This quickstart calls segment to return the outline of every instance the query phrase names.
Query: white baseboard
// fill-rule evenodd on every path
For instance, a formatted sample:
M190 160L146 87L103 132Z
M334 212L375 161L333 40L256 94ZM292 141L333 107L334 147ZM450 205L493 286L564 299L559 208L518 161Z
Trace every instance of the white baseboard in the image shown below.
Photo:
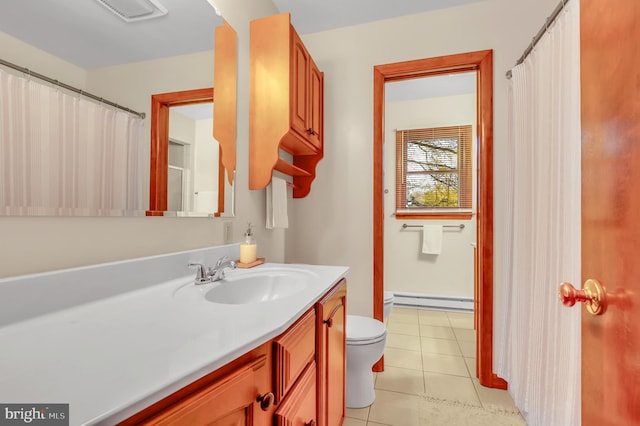
M442 296L416 293L396 292L394 290L394 306L403 306L430 309L435 309L465 312L473 312L474 306L473 298L469 298L452 296Z

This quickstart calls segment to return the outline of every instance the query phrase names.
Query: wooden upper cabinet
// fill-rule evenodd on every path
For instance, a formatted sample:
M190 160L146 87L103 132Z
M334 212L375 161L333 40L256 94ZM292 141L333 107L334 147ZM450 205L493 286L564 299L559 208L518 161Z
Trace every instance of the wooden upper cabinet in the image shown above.
M293 58L292 59L292 79L291 83L292 87L291 106L291 126L301 137L306 138L307 130L309 127L309 68L310 56L299 37L292 28L291 46Z
M306 196L315 177L316 165L323 156L323 108L324 76L315 63L290 22L290 13L285 13L255 20L250 23L250 120L249 189L262 189L269 184L274 170L293 177L294 188L293 197L298 198ZM280 158L280 148L292 155L292 161Z

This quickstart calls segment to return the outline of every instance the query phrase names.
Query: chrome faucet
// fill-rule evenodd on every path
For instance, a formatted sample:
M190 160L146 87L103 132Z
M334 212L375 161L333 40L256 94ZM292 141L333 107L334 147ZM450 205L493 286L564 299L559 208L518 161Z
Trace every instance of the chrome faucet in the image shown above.
M196 268L196 277L194 281L195 284L198 285L210 283L212 282L211 279L208 275L207 270L204 265L203 265L199 263L189 263L188 266L192 268Z
M225 268L235 269L237 267L236 262L230 259L226 255L221 258L217 260L215 267L207 269L207 277L210 277L211 282L215 282L221 280L225 278Z

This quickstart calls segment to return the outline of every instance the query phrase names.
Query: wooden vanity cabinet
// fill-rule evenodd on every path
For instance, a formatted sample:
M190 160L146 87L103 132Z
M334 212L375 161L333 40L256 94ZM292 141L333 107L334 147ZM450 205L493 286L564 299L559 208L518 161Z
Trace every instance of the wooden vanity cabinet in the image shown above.
M346 333L346 280L343 279L322 299L317 304L317 346L316 357L318 368L317 378L318 386L318 425L323 426L330 426L341 425L345 415Z
M273 344L274 360L274 391L276 403L279 403L287 394L301 375L305 368L315 360L316 320L315 309L310 309L292 326L284 333L275 339Z
M267 343L180 390L124 421L119 425L187 425L191 426L202 425L266 426L271 425L274 411L271 374L271 355L270 344Z
M254 20L250 24L250 110L249 189L262 189L270 183L274 169L293 178L294 187L293 196L299 198L306 196L315 177L316 165L323 156L323 139L324 75L317 66L290 22L290 13L284 13ZM286 151L292 158L280 158L280 150Z
M291 392L278 408L275 414L274 422L276 426L317 426L317 400L316 396L317 392L316 364L313 362L309 364Z
M281 335L275 338L122 422L121 425L167 425L272 426L338 426L343 424L345 409L345 389L346 345L345 336L346 280L342 279Z

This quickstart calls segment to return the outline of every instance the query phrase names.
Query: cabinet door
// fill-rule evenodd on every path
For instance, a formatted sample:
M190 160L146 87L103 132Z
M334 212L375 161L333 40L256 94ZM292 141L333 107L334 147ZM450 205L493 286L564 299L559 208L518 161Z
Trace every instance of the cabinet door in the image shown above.
M275 359L274 377L275 387L274 391L276 403L280 403L281 400L287 393L310 362L314 361L316 338L316 319L315 312L312 308L304 315L289 329L285 333L274 340L274 361Z
M333 426L342 424L345 412L345 383L346 361L346 280L343 279L324 299L319 302L317 307L318 329L317 357L318 369L318 425L323 426Z
M309 100L308 96L309 92L309 76L308 78L310 56L296 32L292 28L291 43L291 64L292 68L291 73L291 107L291 127L304 138L307 138L310 132L308 132L309 110Z
M316 367L315 363L311 363L306 369L299 380L275 413L275 426L317 426L317 419L316 393L317 387ZM340 424L336 422L335 426Z
M268 425L271 412L261 410L260 404L257 399L261 390L266 393L269 387L269 375L267 357L261 357L231 373L203 389L195 392L150 420L144 425L188 425L193 426L204 425L233 426Z
M324 94L323 87L323 79L324 75L320 71L311 58L309 58L310 67L309 78L309 112L308 116L309 140L318 150L322 150L323 136L323 98Z

